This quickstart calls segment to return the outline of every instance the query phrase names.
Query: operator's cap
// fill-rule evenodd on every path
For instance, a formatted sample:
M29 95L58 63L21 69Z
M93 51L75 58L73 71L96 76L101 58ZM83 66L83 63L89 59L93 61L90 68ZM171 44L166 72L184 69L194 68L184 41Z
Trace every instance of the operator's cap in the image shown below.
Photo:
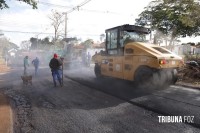
M55 58L59 57L58 56L55 52L54 57Z

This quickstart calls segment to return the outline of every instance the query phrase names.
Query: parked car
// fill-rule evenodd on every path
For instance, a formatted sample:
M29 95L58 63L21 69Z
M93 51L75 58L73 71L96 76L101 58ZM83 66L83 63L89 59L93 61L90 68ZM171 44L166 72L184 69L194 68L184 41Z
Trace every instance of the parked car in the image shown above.
M188 61L187 60L186 65L195 67L199 67L200 65L195 61Z

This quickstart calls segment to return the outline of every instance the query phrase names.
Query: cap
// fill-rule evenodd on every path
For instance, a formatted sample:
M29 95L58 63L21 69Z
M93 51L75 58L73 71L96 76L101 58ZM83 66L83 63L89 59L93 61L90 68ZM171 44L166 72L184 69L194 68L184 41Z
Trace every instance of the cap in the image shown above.
M55 58L59 57L58 56L55 52L54 57Z

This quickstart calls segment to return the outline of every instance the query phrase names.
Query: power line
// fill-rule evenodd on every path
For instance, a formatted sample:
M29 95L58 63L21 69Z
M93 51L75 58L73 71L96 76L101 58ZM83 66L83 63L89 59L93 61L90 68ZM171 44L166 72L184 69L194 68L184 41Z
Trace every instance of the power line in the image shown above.
M16 31L6 30L2 30L2 32L9 32L16 33L31 34L35 34L39 35L40 34L45 34L52 35L55 33L51 33L39 32L34 32L20 31ZM68 11L67 11L65 15L70 13L77 9L79 10L79 8L83 6L92 0L86 0L77 6L73 8ZM56 6L63 7L67 8L67 6L56 5L54 4L42 2L40 2L41 4L51 6ZM89 36L87 35L92 36L97 36L99 35L94 35L93 33L92 35L86 34L88 35L84 34L85 36ZM67 30L65 33L65 37L67 32ZM80 33L79 36L81 36Z
M70 13L76 10L81 10L89 12L105 13L111 14L122 15L122 14L116 12L108 11L93 10L87 9L83 9L79 8L81 7L91 1L92 0L86 0L80 4L77 6L76 6L65 13ZM55 34L53 33L38 32L32 32L20 31L16 31L2 30L5 32L11 32L20 33L35 34ZM44 2L39 2L41 3L45 5L45 4L49 6L57 6L69 8L69 7L72 8L69 6L65 6L53 4ZM11 23L14 24L14 25L16 24L15 21L11 21L15 23ZM20 25L22 24L19 24L20 28L21 27ZM67 30L66 33L68 33ZM1 23L1 18L0 21ZM8 22L10 23L12 22ZM84 35L86 35L85 33ZM91 34L90 36L92 36ZM93 36L95 36L94 34ZM34 25L35 27L35 24Z
M55 33L50 33L36 32L32 32L22 31L18 31L4 30L0 30L3 32L8 32L17 33L21 33L34 34L50 34L48 35L53 34Z
M107 10L106 11L98 10L84 9L83 8L81 9L80 7L86 4L90 1L92 0L87 0L83 2L77 6L74 7L70 6L64 6L56 4L49 3L45 2L42 2L38 1L38 3L48 6L54 6L66 8L72 8L70 10L65 13L70 13L75 10L80 10L89 12L104 13L112 14L121 15L125 15L118 12L115 12Z
M64 8L72 8L72 6L66 6L54 4L45 2L42 2L38 1L37 3L48 6L52 6Z
M124 14L126 13L122 14L124 13L115 12L107 10L103 11L104 10L94 10L88 9L80 8L81 11L90 12L97 13L110 14L124 16L134 16L131 14Z
M86 4L92 0L86 0L80 4L79 5L64 13L65 17L65 38L67 38L67 14L71 13L72 12L77 9L79 10L80 7Z
M71 9L66 12L66 14L68 14L72 12L77 9L78 10L80 10L78 9L92 0L85 0L85 1Z
M80 4L76 6L66 6L55 4L50 3L46 2L42 2L38 1L38 3L44 5L49 6L53 6L65 8L72 8L70 10L65 13L70 13L75 10L78 9L76 10L80 10L80 9L80 7L86 4L92 0L87 0L85 1ZM92 12L108 13L119 14L117 12L107 11L94 10L86 9L81 9L82 10L84 10Z
M46 2L42 2L38 1L37 3L48 6L52 6L64 8L72 8L68 11L67 12L67 13L71 13L73 11L77 9L79 10L80 7L86 4L90 1L92 0L85 0L85 1L78 5L74 7L75 6L66 6L55 4L50 3Z
M80 7L86 4L92 0L87 0L85 1L78 6Z
M22 33L22 34L47 34L47 35L54 35L54 33L45 33L45 32L27 32L27 31L12 31L12 30L0 30L1 32ZM73 36L99 36L99 34L75 34ZM61 35L64 35L64 34L61 34ZM71 35L72 36L72 35Z
M36 35L37 39L39 35L44 33L51 27L46 28L43 32L41 32Z

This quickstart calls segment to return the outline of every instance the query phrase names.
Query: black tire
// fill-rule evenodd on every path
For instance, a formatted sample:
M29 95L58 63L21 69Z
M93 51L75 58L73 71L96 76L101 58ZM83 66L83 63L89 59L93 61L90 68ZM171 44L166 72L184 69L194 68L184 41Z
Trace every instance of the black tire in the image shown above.
M152 82L153 72L153 70L151 68L143 66L144 67L141 67L137 70L135 75L134 78L134 82L138 85L144 85L148 84Z
M178 78L178 73L176 69L175 68L172 72L172 80L171 84L173 84L173 85L177 82Z
M176 83L178 79L177 75L176 77L175 75L172 80L172 83L173 85L176 84Z
M97 64L95 64L94 71L97 78L102 78L101 69L99 65Z
M168 70L160 71L160 81L163 81L163 84L170 85L174 85L177 81L178 80L177 71L178 70L174 69L172 70Z
M148 88L161 89L165 86L166 86L165 81L166 81L164 77L164 79L161 78L161 73L159 73L159 71L146 66L143 66L139 68L136 72L135 76L135 80L134 80L137 86L142 87Z

